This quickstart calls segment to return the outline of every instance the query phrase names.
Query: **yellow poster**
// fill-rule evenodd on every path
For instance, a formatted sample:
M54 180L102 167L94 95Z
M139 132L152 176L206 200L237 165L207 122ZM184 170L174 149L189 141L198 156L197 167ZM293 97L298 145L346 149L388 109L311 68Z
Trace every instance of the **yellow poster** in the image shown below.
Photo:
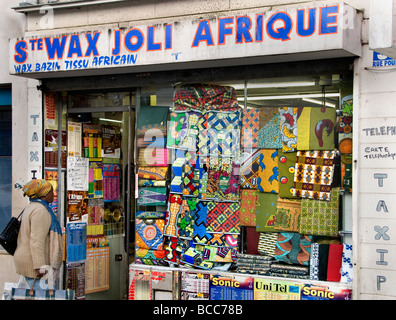
M254 285L254 300L300 300L301 284L295 282L282 280L271 279L267 279L255 278Z

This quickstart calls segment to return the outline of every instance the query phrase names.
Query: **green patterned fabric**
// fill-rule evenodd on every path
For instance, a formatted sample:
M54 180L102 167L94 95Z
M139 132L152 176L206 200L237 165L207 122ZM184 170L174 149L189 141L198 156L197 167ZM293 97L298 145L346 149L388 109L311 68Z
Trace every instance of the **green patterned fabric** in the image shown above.
M258 192L257 210L256 221L256 232L275 232L275 217L277 209L277 202L278 194L274 193L268 193Z
M340 188L332 188L330 200L331 201L307 199L302 199L301 205L300 224L300 234L337 237L338 236L339 220L339 198Z

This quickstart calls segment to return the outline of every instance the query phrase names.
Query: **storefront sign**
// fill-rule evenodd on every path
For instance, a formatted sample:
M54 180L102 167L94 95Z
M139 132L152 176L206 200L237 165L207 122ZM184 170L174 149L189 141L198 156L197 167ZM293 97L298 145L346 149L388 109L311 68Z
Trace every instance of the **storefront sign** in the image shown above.
M296 8L278 11L264 11L235 16L218 17L196 20L185 20L160 24L132 26L128 29L113 29L95 30L77 33L44 35L10 39L10 73L30 75L41 73L122 67L131 67L164 64L175 64L185 62L192 62L241 58L268 57L286 54L288 60L305 59L299 54L306 53L315 53L315 58L353 56L361 54L360 34L360 21L357 16L356 10L345 4L338 4L321 7L305 8Z

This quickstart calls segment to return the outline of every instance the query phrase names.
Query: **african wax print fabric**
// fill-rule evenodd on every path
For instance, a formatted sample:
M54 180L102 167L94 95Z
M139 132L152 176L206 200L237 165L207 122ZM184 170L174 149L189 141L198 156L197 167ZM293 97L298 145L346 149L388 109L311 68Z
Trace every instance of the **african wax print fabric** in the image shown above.
M240 225L239 220L240 210L240 206L239 202L218 202L210 201L207 206L207 224L206 228L208 233L240 233Z
M279 193L279 177L278 154L278 149L261 149L259 159L258 185L258 189L260 192L264 192Z
M194 84L192 85L184 85L176 90L174 98L174 109L178 111L185 110L200 110L198 111L214 110L231 111L239 108L236 98L237 98L235 89L233 87L202 84Z
M297 124L298 112L299 108L293 107L282 107L279 109L280 119L280 130L281 134L282 152L293 152L297 150Z
M178 219L182 208L182 196L177 194L169 194L167 206L166 216L165 223L164 231L164 235L169 236L179 236L179 228L177 224Z
M257 207L258 191L256 190L242 189L241 191L240 206L240 225L247 226L256 226L256 215Z
M164 220L162 219L136 219L136 246L139 248L157 250L163 250L163 242Z
M141 187L143 188L139 188L138 195L137 205L150 206L166 206L166 202L167 198L166 196L167 190L166 188L158 187Z
M277 149L282 148L280 124L279 108L268 107L260 108L260 120L259 139L258 148L262 148Z
M143 179L158 180L165 180L167 179L168 171L168 167L152 167L148 166L146 167L139 167L138 170L138 177Z
M302 199L301 205L300 222L300 233L310 235L338 237L339 217L339 200L340 188L333 188L331 191L330 201L307 199Z
M198 154L201 156L213 156L217 157L222 156L236 156L239 152L240 148L241 120L241 111L237 111L228 113L222 112L207 112L207 119L199 121L198 127L199 131L198 135L199 139L198 146Z
M330 200L330 195L331 185L333 180L335 151L298 151L297 155L294 180L293 195L303 198L308 198L322 200Z
M336 123L336 108L328 108L304 107L297 121L297 129L298 133L297 140L297 150L332 150L335 148L334 139L334 131Z
M276 243L278 237L278 233L276 232L262 232L264 233L260 233L258 247L258 252L262 255L273 257L274 257L275 253Z
M275 218L275 229L283 231L292 232L299 232L299 225L301 209L301 199L291 200L278 198L277 206L277 210Z
M248 188L249 189L257 189L258 185L258 181L259 177L258 178L259 167L260 153L260 149L253 149L248 151L246 150L242 153L240 171L240 180L239 182L242 189Z
M297 264L307 266L309 266L310 261L310 257L312 237L306 235L302 235L298 233L294 233L280 232L277 239L275 253L275 260L283 262L290 264Z
M248 108L242 110L242 117L241 140L241 148L246 149L258 148L258 134L260 126L259 127L260 112L260 108Z
M277 207L277 201L278 195L274 193L265 193L259 192L258 195L257 207L256 224L256 230L259 232L275 232L275 218Z
M279 149L279 156L278 154L279 159L278 163L279 173L279 196L282 198L297 198L293 194L294 179L297 156L297 152L285 152Z

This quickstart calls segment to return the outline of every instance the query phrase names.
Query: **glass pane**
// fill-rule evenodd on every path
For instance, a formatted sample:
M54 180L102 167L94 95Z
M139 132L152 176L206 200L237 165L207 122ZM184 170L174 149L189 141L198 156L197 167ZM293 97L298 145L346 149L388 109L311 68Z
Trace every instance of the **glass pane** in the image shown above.
M11 198L12 170L12 157L0 157L0 230L3 230L6 225L11 217L12 203Z

